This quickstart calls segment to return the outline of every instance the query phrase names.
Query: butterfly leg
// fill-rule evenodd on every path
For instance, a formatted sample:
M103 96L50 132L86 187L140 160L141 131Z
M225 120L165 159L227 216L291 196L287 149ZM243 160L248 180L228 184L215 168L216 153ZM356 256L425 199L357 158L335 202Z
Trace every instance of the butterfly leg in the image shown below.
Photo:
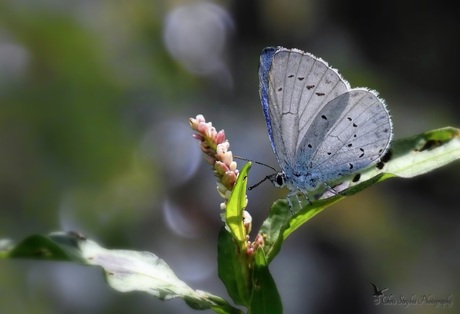
M293 212L297 212L302 209L305 204L305 199L310 205L312 204L309 198L302 190L298 189L298 190L292 192L287 195L287 199L290 206L291 211ZM294 207L293 201L294 197L296 201L296 206Z
M300 198L299 197L298 193L294 192L289 194L288 193L287 200L288 202L290 207L289 209L292 215L296 213L302 209L302 203Z
M310 206L311 204L312 206L312 201L311 203L310 199L307 194L306 194L302 191L299 189L299 193L295 194L297 195L297 198L300 208L303 208L301 200L299 197L299 195L304 199L302 200L306 200Z
M325 189L322 196L319 198L324 199L334 196L339 195L345 195L344 193L349 186L349 182L347 185L347 181L343 181L345 182L342 182L333 186L333 187L326 183L323 183Z
M289 209L291 213L294 212L293 209L293 205L291 200L291 196L289 193L286 198L288 202L289 205Z
M323 183L323 184L325 188L325 190L326 190L334 195L334 196L339 194L341 192L338 192L334 189L335 188L326 183Z

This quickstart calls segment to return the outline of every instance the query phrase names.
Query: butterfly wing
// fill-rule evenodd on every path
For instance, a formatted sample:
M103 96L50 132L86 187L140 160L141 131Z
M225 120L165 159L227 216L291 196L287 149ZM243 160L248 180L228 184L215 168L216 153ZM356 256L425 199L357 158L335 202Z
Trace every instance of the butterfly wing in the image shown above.
M296 49L277 48L269 47L262 51L259 70L260 90L260 95L272 148L282 169L288 177L293 177L292 172L299 167L298 150L306 134L310 137L311 127L321 110L334 98L348 91L349 87L347 82L342 79L339 74L320 59ZM315 135L311 142L314 147L318 147L327 130L315 128ZM304 163L309 164L312 156L305 153L301 156Z
M388 147L392 136L392 129L390 116L383 101L373 92L365 89L354 89L340 95L332 100L325 106L321 110L309 127L307 134L312 136L304 136L296 156L296 170L306 176L305 170L315 175L321 183L338 180L342 177L356 172L373 164L384 154ZM322 130L321 139L315 138L316 130Z
M272 148L284 173L292 189L311 190L316 188L318 184L338 181L343 177L373 164L383 155L388 148L392 135L391 119L384 103L376 94L366 89L351 89L346 81L324 61L312 55L296 49L277 48L269 47L262 51L259 70L260 94Z

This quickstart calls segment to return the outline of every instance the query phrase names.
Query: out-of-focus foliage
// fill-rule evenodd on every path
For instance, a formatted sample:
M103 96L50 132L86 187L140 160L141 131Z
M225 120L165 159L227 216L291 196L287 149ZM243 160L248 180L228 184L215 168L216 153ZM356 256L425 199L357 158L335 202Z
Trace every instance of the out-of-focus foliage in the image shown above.
M64 233L59 231L46 236L40 235L33 235L14 245L10 243L0 243L0 258L19 258L54 261L67 261L80 264L98 266L103 270L107 284L113 289L123 293L134 292L143 292L162 300L168 300L181 297L190 307L197 310L214 309L216 313L232 313L237 314L241 312L229 304L223 299L204 291L195 290L179 279L167 264L163 260L152 253L144 251L142 252L130 250L112 250L104 248L95 242L75 232Z

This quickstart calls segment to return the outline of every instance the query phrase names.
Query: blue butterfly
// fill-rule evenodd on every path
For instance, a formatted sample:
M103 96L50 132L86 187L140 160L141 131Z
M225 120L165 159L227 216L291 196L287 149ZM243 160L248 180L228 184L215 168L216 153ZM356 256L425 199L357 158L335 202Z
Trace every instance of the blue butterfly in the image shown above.
M392 123L384 102L372 91L365 88L351 88L338 72L332 68L323 60L301 50L278 47L268 47L262 51L259 68L260 96L271 145L282 171L268 177L276 187L286 186L290 191L288 197L300 193L306 196L308 200L313 199L336 184L343 182L359 171L376 163L386 152L392 138Z

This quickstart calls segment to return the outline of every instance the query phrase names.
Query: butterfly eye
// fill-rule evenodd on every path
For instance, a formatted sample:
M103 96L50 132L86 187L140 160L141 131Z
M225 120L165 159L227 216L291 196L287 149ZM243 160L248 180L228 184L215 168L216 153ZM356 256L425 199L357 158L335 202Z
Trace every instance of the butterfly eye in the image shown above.
M281 173L277 173L275 180L275 182L274 182L277 187L283 187L285 183L285 177L284 173L280 172Z

